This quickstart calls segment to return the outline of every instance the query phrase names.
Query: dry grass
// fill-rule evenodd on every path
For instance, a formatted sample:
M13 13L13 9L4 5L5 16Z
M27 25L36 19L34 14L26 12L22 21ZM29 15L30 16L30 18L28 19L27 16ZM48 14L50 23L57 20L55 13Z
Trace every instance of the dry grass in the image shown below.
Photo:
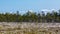
M49 27L51 28L46 27L46 24L45 26L40 28L41 27L37 25L39 24L33 24L35 23L31 24L33 23L27 24L28 23L22 24L24 23L20 24L21 23L17 24L9 23L7 24L0 24L0 34L59 34L60 30L60 28L58 27ZM41 25L41 24L40 23L40 25Z

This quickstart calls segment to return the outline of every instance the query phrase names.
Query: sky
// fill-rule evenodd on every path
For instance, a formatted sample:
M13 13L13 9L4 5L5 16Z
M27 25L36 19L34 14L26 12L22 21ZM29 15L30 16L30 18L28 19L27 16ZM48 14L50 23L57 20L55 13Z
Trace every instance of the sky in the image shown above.
M43 10L49 10L56 9L56 10L60 9L60 0L0 0L0 14L2 11L2 13L6 12L15 13L16 11L20 11L20 13L24 13L28 11L29 10L33 10L31 11L37 12Z

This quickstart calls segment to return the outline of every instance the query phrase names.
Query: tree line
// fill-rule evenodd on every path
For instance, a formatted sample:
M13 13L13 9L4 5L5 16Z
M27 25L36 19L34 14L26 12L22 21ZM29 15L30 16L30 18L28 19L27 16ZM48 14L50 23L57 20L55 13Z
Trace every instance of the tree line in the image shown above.
M18 10L17 13L11 14L13 13L7 13L3 14L5 13L0 13L0 22L60 22L60 10L56 11L55 13L54 9L51 13L49 12L45 14L44 10L43 12L42 10L41 13L31 12L29 11L26 13L22 15L18 13L20 12Z

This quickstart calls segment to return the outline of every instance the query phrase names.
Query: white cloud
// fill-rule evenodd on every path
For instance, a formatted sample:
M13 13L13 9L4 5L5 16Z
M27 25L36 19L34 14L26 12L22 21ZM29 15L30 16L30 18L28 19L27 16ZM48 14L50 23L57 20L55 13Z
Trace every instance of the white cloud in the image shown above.
M44 9L40 11L49 12L51 13L53 10L56 12L58 10L52 9L50 10L46 9Z
M52 10L44 9L40 11L49 12Z
M32 13L35 11L32 10L28 10Z

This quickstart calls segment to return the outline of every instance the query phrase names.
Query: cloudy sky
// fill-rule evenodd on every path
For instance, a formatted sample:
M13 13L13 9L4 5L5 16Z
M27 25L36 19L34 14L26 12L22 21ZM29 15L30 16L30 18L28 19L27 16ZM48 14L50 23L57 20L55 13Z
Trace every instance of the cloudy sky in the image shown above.
M33 10L33 11L37 12L41 10L49 10L56 9L56 10L60 9L60 0L0 0L0 12L16 12L17 10L21 12L19 13L24 13L29 10Z

